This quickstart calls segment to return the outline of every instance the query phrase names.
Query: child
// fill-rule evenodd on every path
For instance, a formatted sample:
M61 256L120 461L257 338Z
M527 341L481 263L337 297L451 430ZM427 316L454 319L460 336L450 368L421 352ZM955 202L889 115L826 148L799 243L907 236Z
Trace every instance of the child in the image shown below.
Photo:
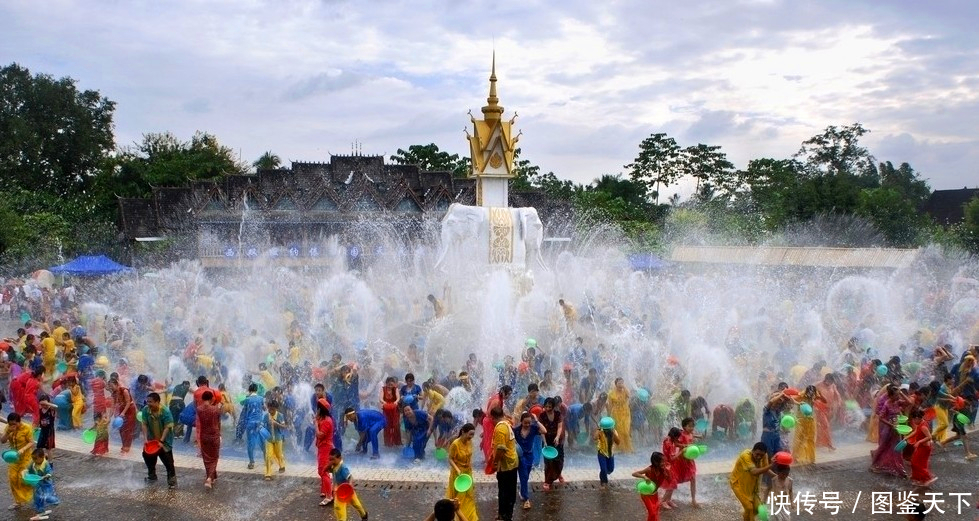
M435 503L433 512L424 521L471 521L460 509L460 505L458 499L441 499Z
M103 413L95 413L94 419L95 423L93 427L96 432L96 439L91 455L100 456L107 454L109 450L108 446L109 440L109 423L108 419L104 417Z
M608 477L614 470L614 461L613 446L620 444L620 438L614 427L607 429L598 428L593 435L593 439L596 445L600 470L600 485L604 490L608 485Z
M664 454L659 452L652 452L650 459L650 465L644 469L634 472L631 476L641 479L645 479L647 483L652 483L656 485L656 491L652 494L645 494L640 496L643 503L647 511L647 521L658 521L660 504L658 492L661 487L672 480L672 472Z
M50 397L46 395L42 395L39 400L40 413L39 426L40 433L37 442L37 447L47 450L49 455L55 447L55 434L57 418L57 405L52 403Z
M283 446L284 438L282 430L286 428L283 415L278 411L279 403L275 400L270 400L267 405L267 412L264 417L264 426L268 430L269 435L265 445L265 481L273 480L271 471L273 458L278 462L279 468L279 473L285 473L285 460L283 452Z
M337 489L340 485L347 484L353 486L351 473L346 465L342 462L342 455L339 449L333 448L330 453L329 468L332 474L335 499ZM335 514L337 521L346 521L347 517L346 512L347 506L346 502L336 499L333 504ZM368 520L368 513L359 499L358 495L354 492L348 502L358 511L363 521Z
M47 507L58 505L60 501L55 492L51 474L53 469L50 463L46 460L44 449L38 448L33 450L32 458L33 460L23 473L40 476L44 479L35 487L33 494L33 504L37 514L29 519L32 521L46 520L51 512Z
M929 461L932 451L932 439L928 423L923 420L924 412L920 409L916 409L909 415L914 430L908 438L908 445L914 448L910 459L911 467L911 479L914 486L929 487L938 479L929 470Z
M659 505L665 510L669 510L678 506L672 500L672 495L677 487L676 472L676 467L683 464L684 458L682 454L684 447L681 441L682 430L676 427L672 427L668 432L667 437L663 440L662 447L662 453L665 459L667 467L670 471L670 473L663 482L657 484L658 489L664 491L663 501ZM686 420L692 418L687 418L683 420L683 424L686 425Z
M691 503L694 508L700 508L696 500L696 476L697 470L695 461L691 459L683 458L672 463L676 485L690 481ZM694 433L695 425L695 421L691 416L683 420L681 424L682 430L678 439L681 451L694 444L695 440L702 437ZM676 506L672 501L671 506Z
M772 468L775 476L772 480L772 485L769 494L768 504L769 506L769 519L772 521L788 521L793 507L792 502L794 497L793 488L793 479L789 477L790 469L790 465L775 463Z

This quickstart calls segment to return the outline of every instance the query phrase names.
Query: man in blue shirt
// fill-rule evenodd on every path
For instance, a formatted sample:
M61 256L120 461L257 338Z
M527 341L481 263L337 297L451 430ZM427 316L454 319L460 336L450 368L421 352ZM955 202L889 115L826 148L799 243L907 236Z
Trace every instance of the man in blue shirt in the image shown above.
M422 410L414 410L409 406L405 406L402 410L404 430L408 433L412 440L411 446L413 451L415 460L418 461L424 459L425 449L429 440L430 422L427 412Z
M242 406L241 414L239 420L244 426L248 459L249 459L248 469L254 469L255 453L256 447L262 450L264 460L265 449L265 445L259 433L264 417L264 399L257 395L258 385L253 383L248 386L248 396L241 402Z
M380 411L365 409L358 411L351 407L347 407L344 412L345 419L350 422L353 423L360 436L356 448L357 452L367 453L367 444L370 443L372 451L371 459L379 459L379 449L378 434L386 427L386 422L383 415Z

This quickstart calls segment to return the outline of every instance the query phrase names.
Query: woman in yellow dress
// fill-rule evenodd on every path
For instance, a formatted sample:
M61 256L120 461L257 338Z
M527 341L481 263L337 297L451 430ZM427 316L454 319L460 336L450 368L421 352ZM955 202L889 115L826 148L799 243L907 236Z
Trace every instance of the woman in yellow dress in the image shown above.
M810 385L805 390L797 399L798 411L793 435L792 452L793 459L796 464L803 465L815 463L816 420L814 416L815 401L822 399L814 386ZM803 409L807 410L808 414L804 413Z
M608 410L609 414L615 421L616 429L619 433L620 437L620 452L625 453L629 453L633 452L633 448L631 440L631 413L629 403L630 395L624 384L624 380L620 377L615 379L614 383L614 387L608 394Z
M13 508L21 508L29 505L33 498L33 487L24 483L21 477L24 472L32 461L32 455L35 445L33 438L33 429L30 424L22 421L21 416L16 413L10 413L7 418L7 426L0 438L0 443L10 443L10 449L17 452L19 458L16 462L8 464L8 480L13 500Z
M475 425L468 423L461 428L459 436L450 444L448 451L448 459L450 471L447 493L447 498L459 500L459 512L463 514L468 521L478 521L478 515L474 490L474 486L464 493L456 492L454 485L455 479L462 474L473 476L472 463L473 446L472 442L475 432Z

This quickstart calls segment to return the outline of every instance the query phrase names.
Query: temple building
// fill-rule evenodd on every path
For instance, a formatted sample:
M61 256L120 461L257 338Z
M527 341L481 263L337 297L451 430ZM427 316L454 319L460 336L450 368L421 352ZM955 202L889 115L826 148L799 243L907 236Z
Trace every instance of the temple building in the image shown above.
M392 229L406 252L422 234L426 222L438 222L452 203L537 208L546 228L548 221L569 212L568 202L551 199L539 192L511 192L507 189L512 178L513 147L518 137L511 136L512 120L503 122L496 94L495 56L487 105L483 107L484 121L472 119L475 134L468 136L474 167L469 178L453 178L450 172L422 172L417 166L385 164L383 156L332 155L327 162L293 162L289 168L261 170L254 174L228 176L215 181L195 181L184 187L155 187L149 199L119 199L122 232L127 242L165 239L176 258L197 258L208 268L233 268L261 258L280 266L308 267L325 264L338 248L352 260L367 261L371 255L386 254L370 237L372 228L364 223L386 223L389 237Z

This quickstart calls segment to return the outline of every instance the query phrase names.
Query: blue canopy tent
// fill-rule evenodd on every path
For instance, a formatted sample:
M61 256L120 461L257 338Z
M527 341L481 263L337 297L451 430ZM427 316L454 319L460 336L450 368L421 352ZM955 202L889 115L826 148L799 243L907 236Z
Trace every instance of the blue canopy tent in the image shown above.
M82 276L99 276L123 273L132 273L134 269L117 263L103 255L97 255L95 256L80 256L68 263L50 268L49 271L55 274Z
M656 255L649 253L644 253L642 254L631 254L628 258L631 268L636 271L649 270L655 270L662 269L670 264Z

